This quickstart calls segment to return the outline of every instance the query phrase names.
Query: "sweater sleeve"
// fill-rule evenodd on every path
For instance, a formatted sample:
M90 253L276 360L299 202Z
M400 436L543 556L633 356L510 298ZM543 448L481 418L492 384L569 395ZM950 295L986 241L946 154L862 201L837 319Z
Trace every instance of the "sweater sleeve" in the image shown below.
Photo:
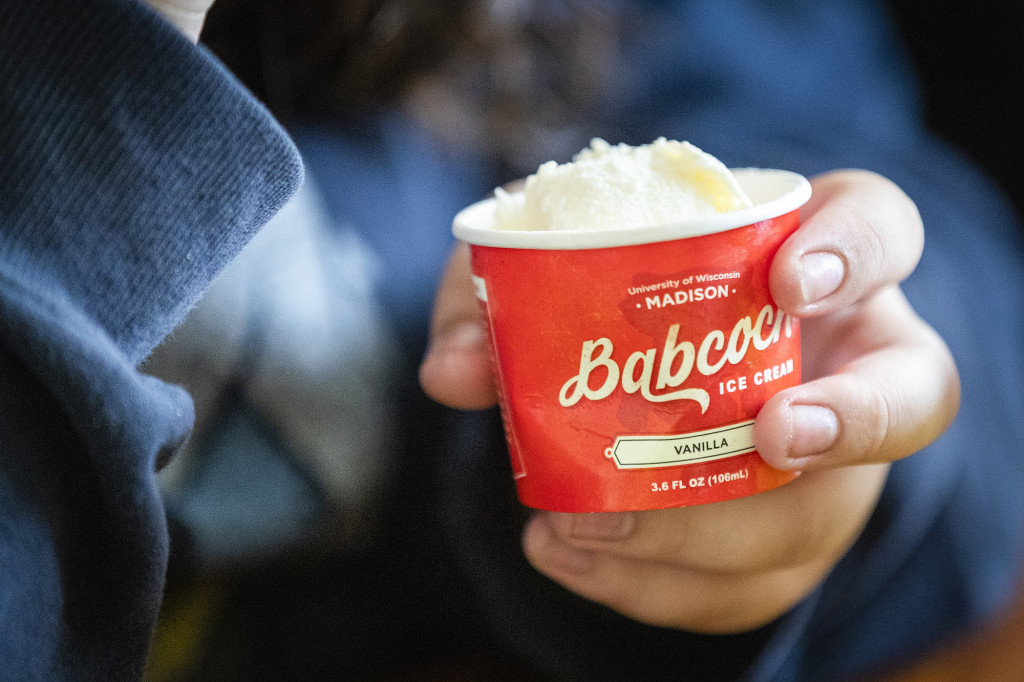
M144 5L133 0L14 0L5 3L0 32L0 379L0 607L0 679L130 679L140 677L162 589L167 552L165 518L153 475L161 460L188 436L192 417L191 403L183 391L138 373L137 366L195 302L212 279L298 187L302 171L295 148L267 112L204 49L195 47Z

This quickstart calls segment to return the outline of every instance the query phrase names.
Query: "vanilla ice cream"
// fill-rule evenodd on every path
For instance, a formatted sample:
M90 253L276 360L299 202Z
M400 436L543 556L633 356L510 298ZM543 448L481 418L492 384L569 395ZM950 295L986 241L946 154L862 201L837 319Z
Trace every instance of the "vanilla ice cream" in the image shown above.
M592 230L630 228L665 224L748 208L751 202L731 172L717 159L689 143L659 138L651 144L635 147L624 144L613 145L596 138L569 163L559 164L553 161L544 164L526 180L524 192L512 194L496 189L495 228L502 230Z

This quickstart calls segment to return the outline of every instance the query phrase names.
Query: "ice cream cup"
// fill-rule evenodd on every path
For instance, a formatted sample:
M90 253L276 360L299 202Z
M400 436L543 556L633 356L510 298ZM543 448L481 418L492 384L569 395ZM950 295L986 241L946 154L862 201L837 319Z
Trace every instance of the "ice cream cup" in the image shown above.
M672 224L618 230L516 231L494 229L495 199L468 206L454 218L453 234L470 244L474 282L488 328L512 468L521 503L542 510L584 512L658 509L722 501L767 491L791 481L797 474L771 469L756 452L752 438L754 417L772 394L801 382L800 321L778 310L769 292L768 272L775 251L799 225L799 209L811 195L806 178L781 170L737 169L734 174L755 205L751 208Z

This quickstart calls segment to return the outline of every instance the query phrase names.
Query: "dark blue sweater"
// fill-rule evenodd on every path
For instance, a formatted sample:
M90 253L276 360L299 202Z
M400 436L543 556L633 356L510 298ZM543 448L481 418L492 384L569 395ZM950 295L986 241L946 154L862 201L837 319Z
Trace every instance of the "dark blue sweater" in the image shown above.
M154 475L157 467L189 433L192 404L184 391L140 375L135 368L198 298L211 279L291 194L302 177L297 153L275 122L217 63L133 0L4 2L0 24L0 456L0 678L15 680L119 680L139 677L161 597L167 554L166 522Z

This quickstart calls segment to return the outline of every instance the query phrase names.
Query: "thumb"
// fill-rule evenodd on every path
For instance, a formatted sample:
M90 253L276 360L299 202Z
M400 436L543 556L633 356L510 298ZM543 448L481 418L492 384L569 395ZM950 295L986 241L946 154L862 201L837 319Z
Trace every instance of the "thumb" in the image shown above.
M427 395L445 405L460 409L484 409L494 406L498 400L493 377L490 350L486 331L472 281L468 246L460 243L454 251L440 285L434 308L429 346L420 368L420 382Z

